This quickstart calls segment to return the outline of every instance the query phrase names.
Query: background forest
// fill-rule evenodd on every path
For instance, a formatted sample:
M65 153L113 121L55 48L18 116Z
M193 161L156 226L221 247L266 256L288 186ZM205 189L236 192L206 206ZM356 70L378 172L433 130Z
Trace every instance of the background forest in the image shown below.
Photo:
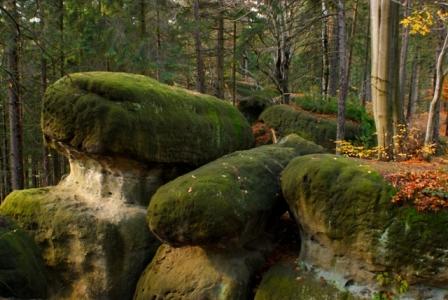
M348 107L370 110L371 47L370 40L369 0L347 0L233 1L219 0L213 1L191 0L187 1L153 0L2 0L0 7L0 200L14 188L28 188L55 184L67 170L67 164L63 157L45 147L40 128L41 99L47 86L66 74L94 70L129 72L147 75L167 84L193 89L230 101L235 105L249 95L284 103L301 100L303 105L330 107L336 112L337 97L347 99ZM403 109L408 125L420 120L413 115L428 111L434 84L436 58L442 48L446 30L441 21L434 20L435 25L425 34L411 34L412 28L400 26L401 53L393 63L400 66L400 80ZM401 0L400 19L424 10L425 1ZM11 183L11 172L14 168L25 179ZM17 169L16 161L23 161L23 167Z

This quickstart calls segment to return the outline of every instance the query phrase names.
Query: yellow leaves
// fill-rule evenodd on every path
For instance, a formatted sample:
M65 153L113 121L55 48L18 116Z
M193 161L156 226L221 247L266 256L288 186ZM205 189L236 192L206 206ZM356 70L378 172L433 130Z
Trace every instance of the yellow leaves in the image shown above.
M434 23L434 18L428 9L424 8L423 10L415 11L409 16L403 19L400 23L405 27L410 29L410 34L419 34L424 36L430 33L431 28ZM439 11L438 14L440 18L442 19L440 16L443 16L447 17L448 15Z

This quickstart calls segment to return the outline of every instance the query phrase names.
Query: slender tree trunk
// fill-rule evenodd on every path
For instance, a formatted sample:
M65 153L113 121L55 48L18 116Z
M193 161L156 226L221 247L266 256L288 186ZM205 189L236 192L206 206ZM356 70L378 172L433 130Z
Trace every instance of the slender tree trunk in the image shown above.
M337 120L337 133L336 140L340 141L344 140L345 132L345 104L348 92L348 77L347 49L346 27L345 22L345 5L344 0L338 0L337 4L338 10L338 21L339 43L339 77L340 81L339 86L338 111Z
M237 25L236 21L233 21L233 52L232 71L232 100L233 106L236 106L236 50L237 30Z
M425 141L425 145L429 145L435 143L434 136L434 132L436 124L435 123L437 108L440 98L442 90L443 84L443 64L446 52L448 45L448 34L446 34L443 45L437 59L436 70L436 78L433 98L430 104L428 116L428 120L426 130Z
M219 0L219 4L218 27L218 32L217 34L218 38L217 40L216 67L217 78L215 94L218 98L224 99L224 7L223 0Z
M354 40L356 32L357 26L358 14L359 0L356 0L354 8L353 18L350 35L349 38L350 42L349 45L348 61L347 74L347 78L348 86L350 86L351 69L352 63Z
M365 46L364 67L363 74L363 80L361 90L361 103L364 108L366 105L367 99L370 99L369 95L371 90L371 77L369 73L370 67L369 63L370 53L370 22L369 22L366 27Z
M410 84L409 95L409 99L407 109L407 114L406 118L408 127L412 127L413 123L413 118L415 114L419 95L420 67L419 50L417 47L415 56L413 60L411 77Z
M330 17L328 22L329 34L329 51L330 49L329 56L329 72L328 95L334 98L337 94L337 91L339 79L338 80L339 70L339 54L338 43L339 39L338 34L338 23L335 19L335 17Z
M194 0L193 7L194 17L195 21L195 25L194 35L196 55L197 75L197 90L202 93L206 93L205 78L205 70L203 58L202 54L201 33L201 23L199 5L199 0Z
M380 159L388 160L393 158L393 141L392 139L394 131L394 110L398 95L397 93L398 87L398 65L396 59L397 46L398 42L396 34L398 28L399 16L398 11L399 7L397 2L379 0L370 0L371 15L371 19L372 71L372 91L373 109L378 142L378 146L384 149L384 153L379 153Z
M6 99L3 104L2 115L2 149L1 153L2 157L2 166L1 170L3 175L1 183L3 187L3 197L4 197L11 192L11 186L10 167L8 143L8 133L7 122Z
M408 54L409 36L409 31L410 33L409 27L405 27L402 34L401 42L400 59L399 82L400 87L399 88L399 104L404 107L405 92L407 69L407 58ZM404 7L405 7L404 14L404 19L409 15L411 7L411 0L405 0Z
M156 75L156 79L160 81L161 58L161 39L160 20L160 11L159 0L155 0L156 10L156 33L157 43L156 52L157 50L156 56L157 62Z
M322 65L321 86L321 90L323 98L326 99L328 95L329 73L329 53L328 30L328 23L329 13L327 7L327 0L322 0L322 27L321 32L322 54Z
M23 189L24 188L24 174L22 144L22 137L20 111L20 104L19 60L19 40L20 30L17 22L19 21L15 0L6 0L4 5L9 14L9 18L6 18L8 27L7 31L8 35L5 52L7 61L8 79L8 99L10 142L10 154L11 180L12 190Z
M146 35L146 0L140 0L139 7L140 5L139 13L140 11L140 37L143 39Z

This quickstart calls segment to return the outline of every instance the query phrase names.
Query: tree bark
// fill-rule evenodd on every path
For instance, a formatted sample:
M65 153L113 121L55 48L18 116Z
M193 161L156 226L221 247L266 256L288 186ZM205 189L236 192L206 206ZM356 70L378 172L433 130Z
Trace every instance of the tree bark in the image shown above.
M160 81L161 58L161 39L160 20L160 9L159 0L155 0L156 10L156 36L157 40L156 49L156 57L157 61L156 74L156 79Z
M233 21L233 52L232 71L232 100L233 106L236 106L236 49L237 29L237 25L236 21Z
M217 39L216 64L216 75L217 77L215 94L217 98L224 99L224 7L223 0L220 0L219 3L218 26Z
M436 124L435 120L437 109L439 102L442 90L443 84L443 69L442 71L445 56L448 45L448 34L446 34L443 45L437 59L436 70L436 77L435 84L434 93L429 109L427 125L426 130L425 141L425 145L430 145L435 142L434 137L434 132Z
M345 134L345 104L348 92L348 77L347 49L346 27L345 22L345 5L344 0L337 0L338 14L339 50L339 80L340 78L339 87L338 109L337 122L337 133L336 140L340 141L344 140Z
M410 31L409 27L405 27L402 34L401 44L400 57L399 83L399 105L404 108L405 91L407 70L407 58L408 54L409 36ZM411 7L411 0L405 0L404 7L405 7L404 12L404 19L409 15Z
M372 96L374 117L375 121L378 146L384 149L384 153L379 151L379 158L386 160L393 159L393 155L394 113L394 108L396 107L398 86L397 87L398 75L398 67L396 53L398 49L398 42L396 34L398 27L399 18L398 3L387 0L370 0L371 16L371 37L372 53L371 66L372 86Z
M351 71L353 52L354 40L356 32L357 26L358 14L359 0L356 0L354 8L352 26L351 25L351 30L349 38L350 41L349 46L347 74L347 78L348 86L350 86Z
M322 54L322 64L321 87L321 92L324 99L326 99L328 95L329 73L329 60L328 25L328 21L329 15L327 7L327 0L322 0L321 7L322 5L322 27L321 32Z
M201 33L201 23L199 5L199 0L194 0L193 6L193 10L195 22L194 38L195 42L196 59L197 71L197 82L196 87L199 92L204 93L206 92L205 79L205 70L203 58L202 54Z
M146 35L146 5L145 1L147 0L140 0L139 6L140 18L140 37L143 39Z
M337 91L339 79L338 80L339 70L339 58L338 39L339 41L338 34L338 24L336 20L335 22L335 17L330 17L328 23L329 27L329 72L328 95L334 98L337 94Z
M419 50L417 47L415 56L413 60L411 77L410 82L410 87L409 91L410 91L407 109L407 113L406 118L408 127L412 127L413 123L413 118L415 114L419 95L420 68Z
M19 45L20 31L18 23L19 19L15 0L5 0L5 8L8 12L9 16L7 19L7 32L8 36L6 42L6 47L5 51L7 63L8 79L8 99L10 142L10 156L11 178L11 185L13 190L23 189L24 185L24 176L22 144L22 132L20 110L20 104L19 60Z
M366 105L367 100L371 100L369 96L371 96L371 77L369 73L370 67L369 63L370 53L370 21L369 23L366 27L365 46L364 67L363 74L363 82L361 88L361 103L364 108Z

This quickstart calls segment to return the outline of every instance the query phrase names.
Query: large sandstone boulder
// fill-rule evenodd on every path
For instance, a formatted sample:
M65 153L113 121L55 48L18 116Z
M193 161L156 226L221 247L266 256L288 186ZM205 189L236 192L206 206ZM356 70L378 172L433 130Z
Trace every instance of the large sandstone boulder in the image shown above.
M34 242L24 231L20 229L7 218L0 216L0 298L5 297L28 299L46 298L47 294L47 288L48 286L46 273L39 250L34 243Z
M250 293L249 284L254 272L261 267L264 262L264 257L261 251L251 251L240 249L229 251L205 249L197 246L189 246L177 248L173 248L168 245L162 245L159 249L153 260L143 273L138 283L134 299L138 300L157 299L175 299L182 300L205 299L223 300L238 299L247 299Z
M253 137L249 125L240 112L228 103L213 97L162 84L145 76L121 73L101 72L87 72L67 75L51 86L45 94L42 118L42 129L47 139L55 144L59 143L85 153L128 157L138 161L150 163L170 163L196 165L204 164L225 154L241 149L248 149L253 143Z
M42 251L44 261L52 278L52 297L58 299L130 299L140 274L148 263L160 243L149 233L145 220L146 212L144 207L124 203L100 198L86 198L75 191L59 186L57 187L15 191L8 196L0 207L0 212L15 219L19 225L30 233Z
M302 137L324 147L329 150L334 150L337 125L336 120L326 117L320 117L316 114L301 110L297 110L291 106L285 105L275 105L268 108L260 115L259 119L265 123L268 127L273 128L280 137L293 133L297 134ZM345 127L345 139L351 141L356 140L362 133L360 125L347 119Z
M302 242L301 259L320 268L341 274L344 279L375 286L378 282L378 274L399 274L408 284L415 285L419 284L447 289L448 283L448 219L448 212L429 213L419 212L412 206L399 206L392 204L391 200L394 190L380 175L369 167L360 165L359 161L332 155L310 155L293 159L282 174L282 189L289 206L301 228L303 237Z
M152 198L148 210L148 221L151 231L161 240L171 245L210 245L224 247L233 247L237 245L242 245L259 236L264 230L270 219L285 210L281 196L279 181L280 173L289 161L296 156L311 153L318 153L323 151L322 147L316 145L297 136L292 135L275 145L264 146L245 151L236 152L223 157L182 176L160 187Z

